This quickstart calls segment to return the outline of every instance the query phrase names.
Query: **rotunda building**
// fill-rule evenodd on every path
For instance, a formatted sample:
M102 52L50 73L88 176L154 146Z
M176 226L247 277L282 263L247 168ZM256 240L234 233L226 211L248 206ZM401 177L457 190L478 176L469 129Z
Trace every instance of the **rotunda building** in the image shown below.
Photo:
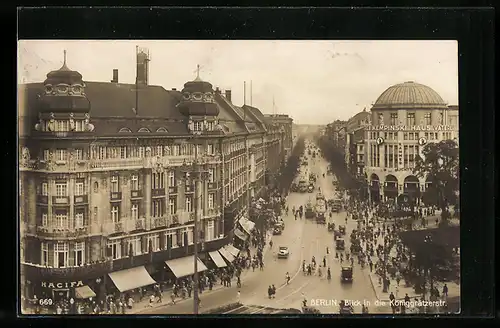
M394 200L419 203L423 191L433 181L428 181L424 178L418 178L413 172L416 157L420 155L426 143L452 139L458 143L458 106L449 106L436 91L425 85L410 81L391 86L380 95L371 108L371 124L365 130L365 155L366 161L365 172L368 180L370 199L374 202Z

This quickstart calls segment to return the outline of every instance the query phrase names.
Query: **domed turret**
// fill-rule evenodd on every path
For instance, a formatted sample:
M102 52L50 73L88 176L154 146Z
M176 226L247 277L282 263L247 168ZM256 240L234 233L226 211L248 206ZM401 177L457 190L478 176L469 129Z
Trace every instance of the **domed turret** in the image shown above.
M82 79L82 76L79 72L69 69L66 63L66 51L64 51L64 59L63 66L58 70L52 71L47 74L47 78L44 82L45 92L41 99L41 112L90 112L90 102L86 97L84 92L85 84Z
M219 110L214 100L214 92L211 83L201 80L199 73L199 64L197 70L197 76L195 80L185 83L182 92L182 99L179 105L179 109L182 114L186 116L216 116L219 114Z

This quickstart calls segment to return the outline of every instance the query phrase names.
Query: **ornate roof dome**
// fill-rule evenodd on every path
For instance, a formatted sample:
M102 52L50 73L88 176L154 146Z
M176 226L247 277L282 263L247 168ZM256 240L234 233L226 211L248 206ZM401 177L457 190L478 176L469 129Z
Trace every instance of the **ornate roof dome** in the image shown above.
M428 86L410 81L394 85L385 90L378 98L372 108L374 109L391 108L441 108L446 107L446 103L437 92Z
M45 84L57 85L62 83L70 85L78 83L83 85L82 76L79 72L69 69L66 64L66 51L64 51L64 61L62 66L59 70L52 71L47 74L47 78L44 83Z
M186 116L217 116L219 113L219 109L216 104L214 98L214 92L211 83L202 80L199 76L199 64L198 66L196 79L185 83L182 92L182 98L179 104L179 109L182 114Z

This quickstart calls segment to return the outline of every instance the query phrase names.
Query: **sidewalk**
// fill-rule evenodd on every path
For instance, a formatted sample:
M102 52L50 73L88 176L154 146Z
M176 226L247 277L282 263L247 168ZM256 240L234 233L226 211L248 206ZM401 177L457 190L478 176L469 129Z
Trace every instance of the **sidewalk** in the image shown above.
M140 301L135 303L132 309L127 309L125 314L139 314L142 312L159 307L167 305L173 305L171 300L172 288L168 288L162 292L162 303L153 303L151 307L149 304L149 298L152 294L150 293ZM212 290L206 289L205 290L202 295L206 294L210 294L216 291L226 288L230 288L219 284L220 280L214 285ZM272 238L272 233L267 232L266 239L266 246L263 251L263 259L266 253L269 249L268 243ZM184 298L179 297L175 299L175 304L182 303L188 301L192 301L192 297L188 297ZM242 280L248 273L253 272L251 268L249 269L243 269L241 276ZM251 254L255 254L257 249L251 246L250 248ZM236 276L232 280L236 285ZM259 271L259 269L256 269L255 272Z
M399 287L394 279L390 279L390 285L388 289L388 292L384 293L382 286L379 282L379 277L374 273L368 273L369 277L371 283L377 299L380 301L389 301L389 296L392 291L396 299L401 300L405 298L406 292L411 299L418 298L422 298L422 293L417 294L413 286L407 287L405 286L405 282L401 281ZM448 289L448 297L460 296L460 285L454 282L446 282ZM434 285L438 290L441 295L444 282L435 282ZM428 299L428 293L426 293L426 299Z

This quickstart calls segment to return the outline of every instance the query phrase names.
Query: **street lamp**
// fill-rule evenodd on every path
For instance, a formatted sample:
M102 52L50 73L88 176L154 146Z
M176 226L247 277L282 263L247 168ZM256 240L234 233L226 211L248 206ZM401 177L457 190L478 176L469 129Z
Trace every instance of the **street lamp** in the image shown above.
M209 179L210 172L205 167L206 161L198 159L198 143L195 142L195 154L194 161L190 163L184 162L178 169L181 173L181 179L186 180L191 180L195 182L195 186L194 191L195 195L194 206L194 230L193 234L194 250L194 273L193 278L194 282L193 295L193 313L198 315L199 309L199 293L198 256L198 240L199 238L198 223L201 206L201 193L203 189L203 182Z

